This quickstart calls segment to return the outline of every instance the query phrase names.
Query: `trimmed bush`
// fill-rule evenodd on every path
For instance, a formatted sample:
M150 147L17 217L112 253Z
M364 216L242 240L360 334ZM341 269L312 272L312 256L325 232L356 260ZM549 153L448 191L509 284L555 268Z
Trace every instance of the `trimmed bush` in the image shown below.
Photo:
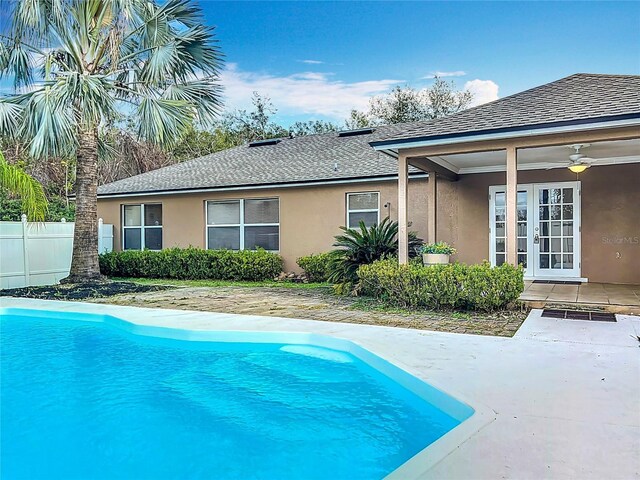
M328 282L329 271L330 253L326 252L327 253L313 254L298 258L297 261L298 266L303 269L310 282Z
M142 251L130 250L101 254L99 258L101 273L108 276L115 277L228 280L258 281L271 280L282 271L283 263L282 259L279 255L263 250L248 251L214 250L207 250L191 247L189 248L170 248L159 251Z
M476 265L454 264L423 266L413 264L399 265L395 259L388 259L361 266L357 272L360 280L359 289L362 294L372 296L390 305L403 307L439 309L443 308L490 311L502 308L517 300L524 289L523 269L506 264L496 267L491 267L488 262Z

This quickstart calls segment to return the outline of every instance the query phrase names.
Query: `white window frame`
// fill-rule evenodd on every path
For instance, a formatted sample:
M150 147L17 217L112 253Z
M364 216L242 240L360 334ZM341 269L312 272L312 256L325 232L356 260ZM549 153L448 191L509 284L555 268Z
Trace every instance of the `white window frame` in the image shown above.
M350 213L369 213L374 212L377 214L377 218L376 223L379 224L380 222L380 191L364 191L362 192L351 192L346 194L346 219L345 223L347 226L347 228L356 228L360 225L350 226ZM377 195L377 207L374 209L349 209L349 200L351 196L364 195L375 194Z
M266 250L277 254L280 250L280 234L281 236L280 223L281 214L280 205L280 197L262 197L258 198L242 198L218 200L206 200L204 205L205 211L205 236L207 249L210 249L208 230L212 227L238 227L240 232L240 239L239 250L245 250L245 227L278 227L278 250ZM278 200L278 217L279 221L276 223L244 223L245 201L261 200ZM208 205L211 203L234 203L239 201L239 219L240 223L228 224L210 224L208 216Z
M141 240L140 242L141 246L140 251L147 249L145 245L145 229L161 229L162 231L164 220L162 220L162 225L146 226L145 223L145 205L160 205L163 210L163 205L159 202L155 202L153 203L149 203L121 204L121 214L122 232L121 247L124 252L125 248L125 229L140 229ZM136 226L132 225L128 226L125 225L125 206L140 206L141 210L141 226ZM164 247L164 238L163 231L161 233L161 240L162 246L160 250L156 249L150 249L148 250L159 251ZM162 211L162 217L164 216L164 212ZM131 251L136 249L127 249Z

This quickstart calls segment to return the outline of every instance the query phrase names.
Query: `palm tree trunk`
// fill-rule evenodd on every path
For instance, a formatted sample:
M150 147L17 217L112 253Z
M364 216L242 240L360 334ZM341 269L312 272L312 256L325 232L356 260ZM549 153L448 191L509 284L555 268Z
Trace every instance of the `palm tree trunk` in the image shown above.
M76 180L76 214L72 258L70 275L61 281L61 283L83 283L103 281L104 277L100 273L98 259L98 229L97 206L97 182L98 139L97 128L79 132L79 141L77 153Z

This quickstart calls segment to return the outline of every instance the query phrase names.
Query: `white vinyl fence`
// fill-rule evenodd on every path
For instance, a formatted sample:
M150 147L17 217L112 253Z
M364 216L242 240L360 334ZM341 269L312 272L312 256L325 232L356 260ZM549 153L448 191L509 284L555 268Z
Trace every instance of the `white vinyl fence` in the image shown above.
M68 275L70 268L73 242L74 222L49 222L39 223L26 221L26 216L22 215L22 222L0 222L0 289L40 285L48 285L55 284ZM110 252L113 247L113 225L104 224L101 218L98 225L99 237L99 253Z

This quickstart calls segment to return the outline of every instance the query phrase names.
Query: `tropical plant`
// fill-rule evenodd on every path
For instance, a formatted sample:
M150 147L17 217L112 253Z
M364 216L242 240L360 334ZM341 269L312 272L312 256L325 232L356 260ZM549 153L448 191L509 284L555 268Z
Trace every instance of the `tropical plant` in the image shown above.
M445 242L438 242L436 243L430 243L422 245L421 250L422 254L439 254L452 255L456 253L456 249L450 245Z
M398 223L387 218L378 224L368 227L361 221L358 229L344 227L340 227L344 233L335 237L334 247L339 248L332 251L329 261L328 270L328 281L335 284L354 285L358 279L357 272L359 267L390 256L396 256L398 252ZM409 248L410 256L415 258L423 241L416 236L415 232L409 232Z
M0 99L0 133L26 143L32 158L76 156L76 222L71 270L66 282L85 282L100 279L97 244L97 165L99 152L110 152L98 132L117 123L123 111L135 118L136 134L141 140L170 147L197 121L206 123L217 115L220 105L220 89L217 78L222 59L211 28L203 25L201 11L189 0L170 0L161 3L155 0L31 0L12 3L10 32L0 38L0 73L14 78L16 94Z
M34 221L44 221L47 213L48 203L42 185L36 180L17 166L8 163L0 151L0 188L12 195L19 197L21 201L21 209L22 213L26 214L28 219Z

